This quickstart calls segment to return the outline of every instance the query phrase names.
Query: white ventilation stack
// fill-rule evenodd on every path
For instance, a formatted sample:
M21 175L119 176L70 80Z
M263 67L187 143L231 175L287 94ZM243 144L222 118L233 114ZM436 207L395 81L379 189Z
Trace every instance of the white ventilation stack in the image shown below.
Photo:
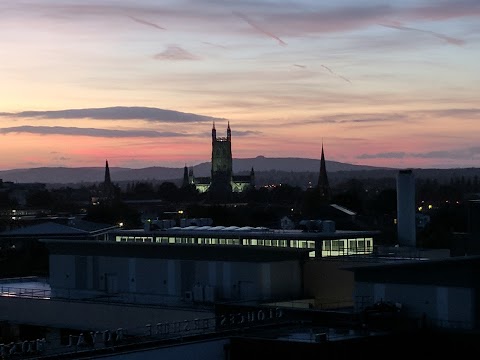
M415 199L415 180L413 172L410 170L400 170L397 177L397 230L398 242L400 246L416 247L416 235L415 206L416 208Z

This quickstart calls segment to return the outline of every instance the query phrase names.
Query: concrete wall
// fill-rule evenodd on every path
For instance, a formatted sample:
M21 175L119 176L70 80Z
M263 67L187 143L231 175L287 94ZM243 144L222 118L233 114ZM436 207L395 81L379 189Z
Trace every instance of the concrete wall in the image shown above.
M109 294L133 294L147 296L164 296L176 301L186 298L187 292L195 292L196 301L266 299L277 298L281 299L299 296L301 292L301 270L299 261L259 262L243 262L209 261L174 259L167 259L90 256L72 256L51 254L50 259L50 284L54 294L60 294L68 289L68 296L79 296L78 290L89 296L102 293ZM207 298L203 289L203 295L198 291L199 287L208 287L211 295Z
M270 264L270 278L271 298L282 298L282 294L288 298L296 298L301 297L301 290L302 275L300 266L298 262L276 262Z
M220 340L204 341L200 342L161 348L151 350L139 351L109 356L102 356L102 359L109 360L109 359L122 360L158 360L156 359L169 360L185 359L194 360L222 360L226 359L225 346L229 344L229 339L222 339Z
M49 281L57 287L62 288L75 288L75 255L56 255L54 258L50 257L49 261L50 271Z
M41 299L0 297L0 316L3 321L52 327L94 331L114 330L118 328L130 329L139 328L143 330L147 324L155 324L161 322L167 322L213 318L215 312L196 309L166 308L117 304L64 301L49 299Z
M473 289L457 287L445 287L430 285L389 284L357 282L355 286L355 295L359 298L370 298L375 302L382 301L394 303L398 303L402 305L402 311L412 317L418 317L419 319L425 316L427 320L438 326L445 327L454 327L470 329L476 325L473 322L475 318L475 294Z
M310 297L315 299L315 304L320 307L337 306L344 306L353 305L354 299L354 286L355 288L354 274L352 271L341 269L348 266L361 265L368 263L364 261L342 259L338 260L332 259L311 260L305 263L303 272L304 284L304 292L306 297Z

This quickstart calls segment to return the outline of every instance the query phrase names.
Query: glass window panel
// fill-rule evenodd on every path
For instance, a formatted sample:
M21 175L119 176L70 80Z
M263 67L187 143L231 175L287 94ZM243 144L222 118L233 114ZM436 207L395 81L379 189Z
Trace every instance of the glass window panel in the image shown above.
M357 247L356 240L349 240L349 249L353 251L356 251Z
M323 249L329 251L331 250L331 246L332 242L331 240L324 240L323 243Z

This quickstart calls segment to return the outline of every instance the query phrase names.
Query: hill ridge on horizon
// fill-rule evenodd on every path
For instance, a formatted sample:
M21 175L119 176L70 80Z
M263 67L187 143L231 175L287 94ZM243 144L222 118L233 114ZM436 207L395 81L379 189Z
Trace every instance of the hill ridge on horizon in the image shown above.
M84 183L98 183L104 180L105 166L91 167L70 167L55 166L51 167L42 167L4 170L0 170L0 179L5 182L26 183L63 184ZM316 159L296 157L287 157L271 158L263 156L258 156L254 158L233 158L233 174L245 173L250 171L252 167L256 173L268 172L287 173L295 172L304 173L318 173L320 168L320 159ZM176 167L154 166L139 168L117 167L108 165L113 182L150 180L161 181L179 180L183 178L184 167ZM327 171L331 177L346 177L345 173L364 178L369 175L375 177L392 176L393 172L400 170L400 168L390 168L344 163L331 160L326 160ZM193 169L194 176L199 177L210 176L211 168L211 162L207 161L187 167ZM454 169L417 169L418 172L434 174L442 173L455 173ZM480 175L480 168L467 168L463 170L471 169L475 176Z
M40 167L4 170L0 170L0 180L22 183L66 183L99 182L103 181L105 166L91 167L67 167L55 166L49 167ZM260 155L254 158L233 158L233 168L234 174L250 171L253 166L255 172L270 171L309 172L318 172L320 167L320 159L316 159L296 157L287 157L271 158ZM140 168L114 167L109 160L109 171L114 181L142 180L153 179L162 181L183 178L184 167L151 166ZM356 170L379 169L375 167L356 165L326 160L327 170L331 172ZM211 161L206 161L187 167L193 169L194 176L201 177L210 176L211 168Z
M0 171L0 173L16 171L25 171L43 169L106 169L104 164L100 166L61 166L57 165L53 166L41 166L5 169ZM256 161L262 160L265 161L280 161L289 160L312 161L320 162L320 158L288 157L268 157L261 155L251 158L232 158L233 162ZM112 166L110 161L107 159L109 162L109 169L139 170L156 168L169 169L184 169L184 166L163 166L159 165L139 167L138 168L117 166ZM326 160L326 164L340 164L349 167L358 167L376 169L393 169L395 168L348 163L332 160ZM192 165L187 165L188 168L195 168L206 164L210 165L212 161L203 161ZM334 172L339 170L330 170Z

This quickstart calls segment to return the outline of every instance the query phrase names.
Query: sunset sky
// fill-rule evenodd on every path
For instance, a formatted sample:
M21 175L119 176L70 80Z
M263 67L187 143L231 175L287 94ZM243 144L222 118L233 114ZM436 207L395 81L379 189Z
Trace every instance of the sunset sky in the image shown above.
M234 158L269 157L301 157L319 159L323 140L326 160L397 168L420 167L427 168L480 167L480 0L404 0L400 1L316 0L128 0L0 0L0 170L49 166L81 167L103 165L107 159L111 167L188 166L211 160L211 127L214 120L218 136L225 136L228 120L232 129L232 150Z

